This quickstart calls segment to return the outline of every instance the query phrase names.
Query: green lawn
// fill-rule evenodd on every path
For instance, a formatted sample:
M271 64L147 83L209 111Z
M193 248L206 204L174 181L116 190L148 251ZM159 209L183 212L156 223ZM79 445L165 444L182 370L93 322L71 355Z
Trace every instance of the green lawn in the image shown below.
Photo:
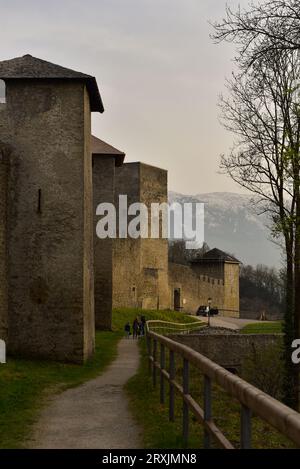
M124 324L129 320L132 324L135 317L142 312L132 309L118 309L113 312L113 332L96 332L96 352L93 358L83 366L43 361L33 361L9 358L7 365L0 365L0 448L19 448L23 447L29 435L33 424L37 419L40 409L47 401L47 397L71 387L78 385L101 374L116 356L118 342L123 335ZM142 311L147 319L170 319L180 322L186 322L191 320L188 316L178 313L147 311Z
M180 312L176 312L167 310L168 311L160 310L162 311L148 310L139 310L127 308L121 308L113 310L113 330L123 330L126 323L128 320L132 324L135 318L142 315L145 316L146 320L161 320L173 322L185 323L194 322L196 318Z
M283 325L282 321L275 321L277 322L273 322L261 323L259 322L247 325L240 331L243 334L268 334L279 333L283 333Z
M118 342L123 335L124 326L128 320L132 324L135 317L142 314L147 320L154 319L186 323L196 319L179 312L126 309L116 309L113 313L113 332L96 332L96 352L94 357L84 365L66 365L52 362L9 359L7 364L0 367L0 448L23 448L30 434L32 426L37 419L41 408L47 402L47 398L70 387L76 386L99 375L111 362L116 356ZM141 340L142 361L138 374L128 383L127 388L133 413L144 430L144 440L145 448L182 448L181 429L181 402L178 398L176 410L177 416L175 425L168 422L167 409L159 404L158 390L153 390L148 370L144 340ZM238 404L232 405L231 401L219 390L215 390L216 395L215 404L217 408L215 412L218 422L226 426L225 430L235 443L238 443ZM257 446L267 447L267 442L272 442L272 447L288 447L286 441L269 430L267 426L255 422ZM202 430L196 422L192 419L191 447L201 447L202 437ZM280 332L280 323L273 323L263 324L251 325L251 333L254 325L261 332L265 332L266 328L273 332ZM201 377L195 374L192 381L196 393L201 403ZM227 414L235 414L235 419L227 419ZM180 375L180 365L177 370Z
M117 352L117 344L121 336L120 332L113 333L109 332L96 332L96 352L93 358L84 365L63 364L52 362L9 359L7 364L0 366L0 448L21 448L30 432L32 425L36 420L41 407L45 403L47 396L78 385L99 375L115 357Z

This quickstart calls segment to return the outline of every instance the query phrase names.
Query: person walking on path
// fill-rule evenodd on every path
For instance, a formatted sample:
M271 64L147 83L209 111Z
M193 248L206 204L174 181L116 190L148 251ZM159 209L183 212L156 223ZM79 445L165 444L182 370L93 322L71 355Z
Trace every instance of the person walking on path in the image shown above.
M133 339L138 338L139 330L139 323L138 318L135 318L134 322L133 323Z
M127 339L129 339L131 331L131 327L129 322L127 322L124 328L125 332L125 335Z
M146 325L146 320L145 316L142 316L141 319L140 327L141 331L141 335L143 336L145 335Z

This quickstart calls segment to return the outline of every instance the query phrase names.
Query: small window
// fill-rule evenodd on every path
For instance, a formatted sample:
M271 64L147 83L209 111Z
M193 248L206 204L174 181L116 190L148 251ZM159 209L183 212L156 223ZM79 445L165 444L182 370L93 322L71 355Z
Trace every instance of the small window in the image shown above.
M6 86L4 81L2 80L0 80L0 104L5 104L6 102Z

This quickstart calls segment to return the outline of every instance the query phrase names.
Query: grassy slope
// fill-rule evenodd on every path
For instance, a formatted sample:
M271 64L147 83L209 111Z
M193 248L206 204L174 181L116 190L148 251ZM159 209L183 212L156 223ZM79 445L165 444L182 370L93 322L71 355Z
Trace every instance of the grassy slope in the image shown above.
M19 448L23 446L39 413L41 406L45 405L47 397L71 387L78 385L101 374L116 356L118 342L123 335L123 327L128 320L132 323L139 311L131 309L120 309L113 312L113 332L96 332L96 352L93 358L83 366L57 363L44 361L34 361L15 359L9 359L7 365L0 365L0 448ZM180 321L184 318L184 322L191 320L179 313L143 311L147 319L169 319Z
M282 333L283 331L283 324L280 320L275 322L261 323L256 323L250 324L244 327L241 331L241 333L246 334L265 334Z
M113 332L96 332L96 353L93 359L82 366L35 361L10 359L7 365L0 366L0 448L21 448L30 433L33 424L36 420L41 407L46 401L46 397L71 387L75 386L100 374L116 356L118 340L122 337L124 325L128 320L132 323L134 319L140 312L133 309L119 309L114 311L113 318ZM146 448L178 448L182 447L181 430L181 401L177 400L177 418L175 424L169 424L166 407L160 406L159 401L158 390L153 391L148 371L144 341L140 341L143 355L139 372L127 385L132 411L144 429L144 442ZM160 319L178 322L188 322L194 319L181 313L154 311L142 311L147 319ZM257 438L263 441L258 446L267 447L267 441L272 441L272 447L286 447L286 442L264 428L258 425ZM236 405L231 405L229 400L224 397L215 400L216 409L214 414L218 417L221 424L224 420L222 412L236 413ZM191 447L201 447L202 432L198 424L192 422ZM237 443L238 425L238 416L227 425L227 434ZM200 388L200 382L197 378L196 388ZM259 326L266 326L258 323Z
M40 409L45 402L46 397L55 393L80 384L99 375L117 354L117 342L121 336L120 332L115 333L105 332L96 332L96 352L93 358L83 366L42 361L34 361L15 359L9 359L7 364L0 367L0 448L18 448L22 447L26 438L30 432L32 424L35 422Z
M179 312L169 311L161 311L145 310L139 311L135 309L121 308L114 310L113 315L113 329L119 330L123 330L125 324L128 320L132 324L134 320L137 316L141 314L145 316L146 320L161 320L173 322L186 323L195 321L195 317L184 314Z
M153 390L151 375L149 375L145 341L140 341L142 359L138 374L129 381L126 387L130 400L131 411L144 432L144 448L183 448L183 443L181 435L182 409L182 399L177 395L176 404L176 416L175 423L170 423L168 419L168 389L166 385L166 405L160 405L159 388L159 376L157 380L158 386ZM216 423L235 447L239 448L240 404L233 400L218 386L213 385L213 414ZM289 448L294 446L288 440L259 419L254 417L252 421L253 429L253 447L265 449L270 448ZM191 394L201 406L203 401L203 380L198 371L191 366ZM198 422L191 416L189 447L194 448L202 448L203 432ZM176 379L181 382L182 369L181 360L177 361L177 374Z

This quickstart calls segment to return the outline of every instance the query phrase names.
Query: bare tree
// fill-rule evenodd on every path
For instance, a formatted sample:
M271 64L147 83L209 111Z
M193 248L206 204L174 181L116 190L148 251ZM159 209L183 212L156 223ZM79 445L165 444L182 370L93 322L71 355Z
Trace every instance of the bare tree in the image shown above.
M286 331L286 366L290 375L294 380L294 393L289 395L289 404L296 405L296 390L298 386L298 373L291 364L290 349L292 341L299 334L300 300L300 191L300 168L299 164L300 150L300 95L299 91L300 57L298 50L281 49L265 52L250 66L240 65L241 72L233 75L227 82L227 96L220 99L223 126L235 134L235 143L229 155L222 155L221 167L236 182L256 195L256 203L260 205L262 211L268 212L273 224L273 235L283 236L286 256L287 280L286 311L285 317Z
M268 0L264 2L251 2L246 10L239 7L236 11L227 7L225 16L222 21L213 23L215 33L211 36L217 42L226 41L235 43L238 48L238 60L243 61L244 65L251 66L253 62L265 56L265 54L280 50L287 50L291 51L300 49L300 4L298 0Z

